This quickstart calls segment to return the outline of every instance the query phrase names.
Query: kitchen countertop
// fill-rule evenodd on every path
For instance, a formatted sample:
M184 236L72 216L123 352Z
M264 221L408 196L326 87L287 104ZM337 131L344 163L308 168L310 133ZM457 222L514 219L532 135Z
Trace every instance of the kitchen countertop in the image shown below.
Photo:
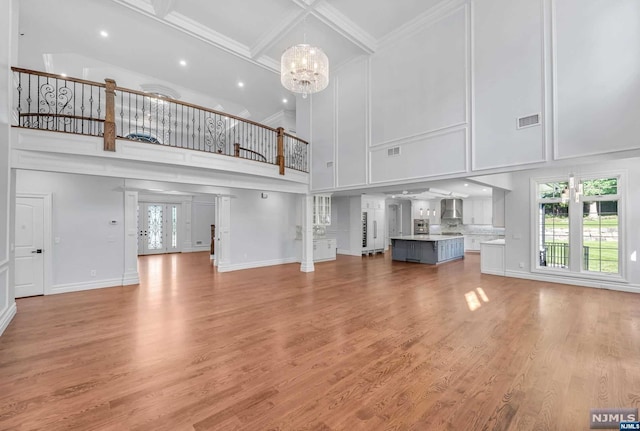
M503 238L499 239L496 239L488 241L484 241L480 243L482 244L497 245L505 245L505 239Z
M407 235L403 236L392 237L389 239L396 240L423 241L431 242L436 241L440 241L449 240L457 238L463 238L463 235Z

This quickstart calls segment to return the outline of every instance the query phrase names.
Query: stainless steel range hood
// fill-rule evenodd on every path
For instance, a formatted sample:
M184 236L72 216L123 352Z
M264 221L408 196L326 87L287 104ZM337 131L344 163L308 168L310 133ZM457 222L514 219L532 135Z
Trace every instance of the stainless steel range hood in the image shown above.
M462 199L443 199L441 202L441 220L447 222L462 222L462 210L463 208Z

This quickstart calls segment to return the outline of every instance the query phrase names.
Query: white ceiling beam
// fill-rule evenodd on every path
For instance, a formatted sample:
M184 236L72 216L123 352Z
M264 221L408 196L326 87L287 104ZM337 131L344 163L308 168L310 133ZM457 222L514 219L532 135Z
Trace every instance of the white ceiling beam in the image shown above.
M280 20L276 25L271 28L259 38L258 42L251 48L251 55L254 59L259 57L279 41L291 28L296 26L304 19L307 14L306 10L296 10L291 12Z
M361 28L338 10L325 1L316 1L314 5L311 9L313 14L324 23L343 36L367 53L371 54L375 52L377 47L377 42L375 38Z
M240 43L235 40L213 30L181 14L175 12L171 12L163 19L157 17L152 5L142 0L111 0L117 3L149 17L159 22L181 31L206 43L239 57L274 73L279 74L280 68L278 63L264 56L254 59L251 55L251 50L245 45Z
M156 16L161 19L166 17L174 8L175 0L151 0L152 5Z

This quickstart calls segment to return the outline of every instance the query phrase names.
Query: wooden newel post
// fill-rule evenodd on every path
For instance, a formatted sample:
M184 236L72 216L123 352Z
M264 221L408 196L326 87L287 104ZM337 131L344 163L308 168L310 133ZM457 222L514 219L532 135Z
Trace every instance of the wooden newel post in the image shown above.
M104 151L116 151L115 142L116 135L115 112L115 92L116 82L112 79L105 79L105 99L106 105L104 129Z
M240 155L240 145L239 143L235 143L234 146L234 155L235 157L239 157Z
M284 176L285 172L285 168L284 145L284 128L280 127L277 130L277 160L279 167L279 174Z

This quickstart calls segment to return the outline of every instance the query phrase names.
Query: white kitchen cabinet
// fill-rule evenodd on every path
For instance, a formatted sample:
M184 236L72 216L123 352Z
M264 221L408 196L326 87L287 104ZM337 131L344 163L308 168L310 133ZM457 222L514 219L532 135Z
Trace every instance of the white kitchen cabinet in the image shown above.
M318 195L313 195L313 224L320 226L326 226L331 224L331 195L325 194Z
M482 273L505 276L505 243L503 239L497 239L499 240L485 241L481 242L481 271Z
M337 242L335 238L318 238L313 240L313 258L314 262L327 261L336 259L336 246Z
M491 225L492 221L493 203L491 199L467 199L463 201L463 224L472 225Z
M362 236L363 240L362 247L362 252L367 253L384 252L385 244L384 228L385 224L385 213L383 209L362 209Z
M385 246L385 202L384 198L368 196L362 196L361 216L362 236L362 254L384 252Z
M476 252L481 250L481 243L492 240L493 240L499 237L497 235L489 234L464 234L464 241L465 251L469 251Z

